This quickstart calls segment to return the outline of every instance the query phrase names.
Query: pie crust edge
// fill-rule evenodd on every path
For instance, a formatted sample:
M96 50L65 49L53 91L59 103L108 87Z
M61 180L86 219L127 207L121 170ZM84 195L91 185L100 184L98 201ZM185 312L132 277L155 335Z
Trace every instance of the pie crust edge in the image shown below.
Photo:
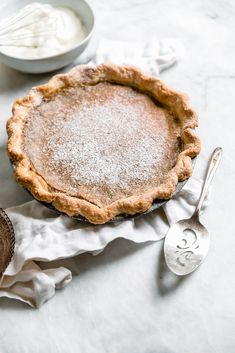
M88 65L82 65L74 68L66 74L59 74L52 77L47 84L32 88L28 95L21 99L17 99L13 105L12 116L7 123L8 141L7 148L9 157L13 162L15 166L15 178L22 186L29 190L34 197L39 200L51 204L58 210L65 213L70 216L76 216L80 215L84 217L94 224L103 224L118 215L123 214L127 214L131 215L147 211L151 206L155 199L170 199L175 192L178 182L189 178L192 174L192 163L191 159L200 153L200 141L194 130L198 124L197 115L191 108L189 104L188 98L185 94L168 88L165 83L156 77L146 75L140 70L135 67L129 66L120 66L112 64L103 64L98 66ZM28 113L33 107L38 106L43 99L48 99L62 89L75 86L92 85L105 81L130 86L138 89L144 93L154 97L158 101L169 108L181 120L181 139L183 143L183 150L179 153L176 164L169 172L166 181L160 185L150 189L147 193L121 199L101 208L88 201L76 197L70 196L62 192L53 190L47 183L44 178L35 171L31 163L23 149L24 141L24 126Z

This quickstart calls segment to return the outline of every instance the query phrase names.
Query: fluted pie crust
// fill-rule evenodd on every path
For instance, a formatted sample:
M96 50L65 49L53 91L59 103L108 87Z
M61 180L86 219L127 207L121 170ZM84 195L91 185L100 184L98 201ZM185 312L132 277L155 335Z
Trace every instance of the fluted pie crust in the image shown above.
M66 74L60 74L52 77L47 84L34 87L26 97L16 100L13 106L13 115L8 121L7 127L8 137L8 153L15 166L15 178L22 186L29 190L36 199L51 204L58 210L70 216L76 216L81 215L94 224L103 224L120 214L127 214L131 215L144 212L149 209L155 199L169 199L174 194L178 182L189 178L192 173L192 160L200 151L200 141L194 130L197 125L197 116L190 106L186 95L170 89L159 78L146 75L137 68L129 66L119 66L111 64L104 64L99 66L85 65L76 67ZM86 189L84 184L84 194L82 182L79 186L79 194L68 193L65 189L55 187L49 178L38 170L32 162L32 149L26 147L27 140L26 131L30 122L30 118L43 104L58 99L64 94L68 96L70 91L75 93L79 90L83 90L86 94L92 95L92 89L97 86L101 90L107 90L108 95L109 86L120 93L121 97L125 101L127 87L133 88L133 99L138 99L138 94L144 94L163 109L163 112L169 112L169 118L178 121L179 136L178 137L180 149L175 162L172 162L172 166L160 183L140 186L136 194L126 190L120 198L115 198L115 192L109 197L99 200L99 193L95 196L95 186L91 185L93 189ZM124 87L123 93L119 87ZM56 117L57 110L54 115Z

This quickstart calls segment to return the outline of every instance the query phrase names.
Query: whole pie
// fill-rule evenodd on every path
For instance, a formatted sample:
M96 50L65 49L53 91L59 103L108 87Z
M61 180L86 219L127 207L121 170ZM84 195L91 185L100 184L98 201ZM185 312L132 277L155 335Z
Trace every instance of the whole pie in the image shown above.
M13 115L9 120L7 128L9 137L8 148L10 159L14 162L16 180L33 194L36 199L52 204L56 209L70 216L81 215L93 223L102 224L120 214L136 214L148 210L156 199L168 199L174 194L178 182L190 178L192 171L192 159L200 152L200 142L193 129L197 126L197 118L195 113L190 107L186 96L170 89L158 78L146 75L136 68L128 66L116 66L109 63L97 66L85 65L76 67L67 74L56 75L47 84L33 88L27 96L14 102Z

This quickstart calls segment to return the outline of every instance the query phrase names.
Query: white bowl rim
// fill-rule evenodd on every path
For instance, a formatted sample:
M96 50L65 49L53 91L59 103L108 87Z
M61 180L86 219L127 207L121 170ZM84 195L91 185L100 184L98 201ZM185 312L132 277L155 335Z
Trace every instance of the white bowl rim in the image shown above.
M95 21L95 17L94 12L91 7L86 0L79 0L84 3L85 3L89 10L91 15L92 21L92 25L91 29L83 40L77 44L70 48L58 54L54 54L49 56L45 56L40 58L19 58L19 57L6 54L0 51L0 55L10 58L12 58L21 61L41 61L57 57L59 57L74 50L88 41L91 37L94 31Z

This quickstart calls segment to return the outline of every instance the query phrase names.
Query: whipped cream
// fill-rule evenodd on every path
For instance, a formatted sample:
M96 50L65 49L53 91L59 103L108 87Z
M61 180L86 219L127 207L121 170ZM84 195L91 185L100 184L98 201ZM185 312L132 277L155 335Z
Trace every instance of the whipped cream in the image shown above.
M10 56L26 59L37 59L51 56L65 52L83 40L86 35L81 19L70 9L62 7L54 7L48 4L35 3L23 7L15 16L20 19L17 22L17 28L12 27L8 33L4 37L5 42L1 41L6 45L0 47L0 51ZM0 28L4 28L4 24L8 19L0 24Z

